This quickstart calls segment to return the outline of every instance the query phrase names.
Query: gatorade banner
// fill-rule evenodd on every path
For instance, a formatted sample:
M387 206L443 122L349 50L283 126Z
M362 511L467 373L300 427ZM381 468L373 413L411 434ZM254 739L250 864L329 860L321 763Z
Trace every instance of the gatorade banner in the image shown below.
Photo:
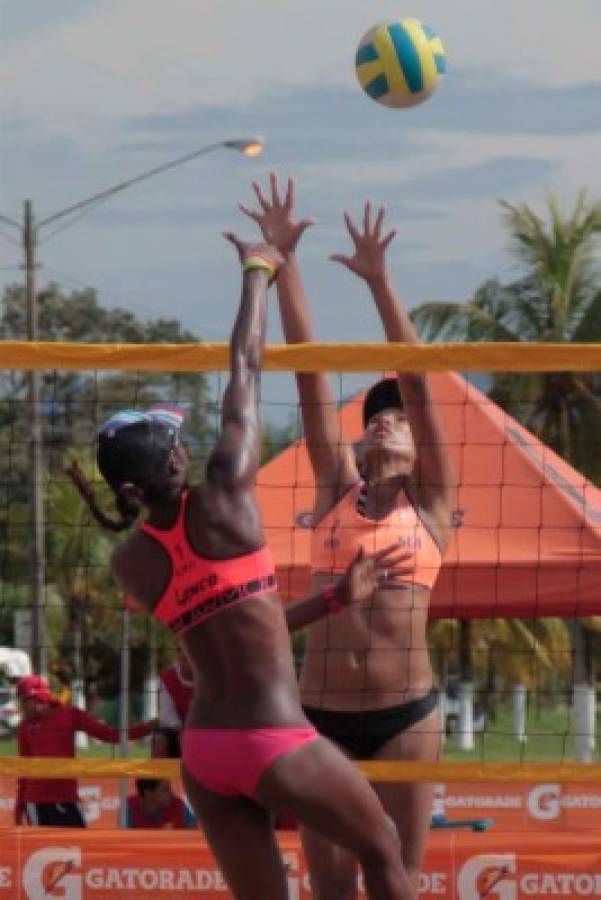
M212 857L198 832L90 830L30 828L0 830L0 900L109 900L148 900L152 898L226 900L231 896ZM432 834L420 883L419 900L529 900L550 897L568 898L601 897L601 830L578 833L523 833L518 836L506 832L479 834L461 832ZM309 880L296 833L280 834L280 844L287 869L290 900L310 900ZM253 879L253 866L249 864L249 880ZM359 897L366 897L360 884Z
M434 812L443 814L449 820L488 818L493 819L496 827L507 830L534 830L538 831L598 828L601 824L601 782L564 784L554 782L525 784L490 781L492 782L439 784L435 786Z
M100 779L96 780L78 779L79 795L85 820L88 827L113 828L118 827L119 793L119 783L117 779ZM4 777L0 777L0 826L14 826L14 810L16 794L17 779ZM128 782L128 793L132 793L136 790L133 782Z
M564 830L599 827L601 820L601 782L562 785L554 782L546 783L518 784L499 782L441 784L435 785L435 802L433 811L453 821L482 818L492 818L498 828L514 830ZM119 791L117 779L79 779L79 791L87 827L114 828L118 826ZM0 826L14 825L14 802L17 782L11 778L0 778ZM173 781L174 790L183 797L182 785ZM128 787L129 794L135 791L134 782L130 781Z

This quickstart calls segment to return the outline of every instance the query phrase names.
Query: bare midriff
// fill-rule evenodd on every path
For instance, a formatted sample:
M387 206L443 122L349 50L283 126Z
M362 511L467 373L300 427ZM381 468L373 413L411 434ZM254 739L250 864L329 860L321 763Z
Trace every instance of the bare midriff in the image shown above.
M183 636L182 641L195 673L195 690L185 727L206 728L252 728L273 726L303 727L308 724L300 707L297 683L290 646L290 639L280 599L275 595L264 594L233 607L192 628Z
M349 608L320 620L309 628L300 680L301 698L304 705L332 710L373 710L399 705L427 693L432 685L432 671L429 656L426 631L430 593L429 588L419 585L409 585L404 589L379 590L368 604ZM315 573L314 586L316 590L331 582L331 575Z

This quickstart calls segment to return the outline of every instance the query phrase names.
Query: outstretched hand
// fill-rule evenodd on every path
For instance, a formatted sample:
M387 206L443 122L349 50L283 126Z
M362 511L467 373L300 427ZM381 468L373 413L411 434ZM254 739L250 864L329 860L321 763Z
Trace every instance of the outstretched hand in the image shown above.
M371 555L367 555L361 547L338 584L338 592L342 605L349 606L364 603L369 600L378 589L393 589L402 590L407 589L407 582L402 580L414 572L413 566L402 566L411 557L411 553L399 553L399 544L393 544Z
M257 255L263 258L272 265L276 274L279 269L283 264L284 260L278 248L268 243L253 242L243 241L231 231L223 232L223 236L236 248L242 265L250 256Z
M348 212L343 213L348 232L355 246L355 250L353 256L348 256L341 254L332 254L329 258L344 265L355 274L369 282L386 274L386 265L385 256L386 250L397 233L394 228L382 237L382 230L385 214L385 208L381 206L373 223L371 205L369 201L365 203L363 219L363 232L356 226Z
M258 224L266 241L275 246L285 255L293 252L306 229L315 224L315 220L311 218L306 218L299 220L294 220L295 188L295 183L292 178L288 178L284 199L282 200L278 179L274 172L269 175L271 194L271 200L267 199L260 185L255 181L252 185L260 207L260 211L253 210L241 204L239 206L242 212Z

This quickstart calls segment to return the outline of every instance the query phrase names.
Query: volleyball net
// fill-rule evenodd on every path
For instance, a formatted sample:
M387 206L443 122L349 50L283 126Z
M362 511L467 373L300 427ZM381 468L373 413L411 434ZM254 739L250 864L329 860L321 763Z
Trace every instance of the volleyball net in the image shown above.
M346 442L353 444L360 438L363 390L387 372L428 371L456 478L452 540L431 600L427 642L440 693L443 749L439 764L371 763L361 766L374 780L599 780L595 658L601 648L601 489L601 347L597 345L501 344L422 345L370 344L303 344L266 348L261 403L264 426L263 462L256 485L267 537L275 556L280 594L286 603L310 594L313 477L304 441L293 373L329 372ZM192 478L199 477L219 432L221 399L227 382L228 348L225 344L129 345L4 342L0 378L0 647L20 647L42 661L56 690L63 690L100 717L117 724L126 701L128 719L137 720L156 713L156 672L174 658L172 638L147 617L123 612L122 597L110 573L108 560L116 538L96 525L63 470L76 456L107 511L113 502L94 468L94 440L98 427L117 407L145 408L155 402L175 402L189 413L183 436L192 459ZM175 775L174 761L138 759L86 759L55 761L18 758L0 755L0 775L68 774L155 776ZM325 653L330 666L344 650L333 632ZM304 633L291 638L299 668L306 650ZM42 505L35 508L34 475Z

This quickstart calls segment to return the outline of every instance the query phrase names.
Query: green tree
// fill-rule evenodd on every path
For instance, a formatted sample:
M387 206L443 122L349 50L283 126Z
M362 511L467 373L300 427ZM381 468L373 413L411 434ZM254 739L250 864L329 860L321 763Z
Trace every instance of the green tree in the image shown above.
M204 374L55 371L42 374L42 413L44 426L47 566L47 624L55 655L64 652L89 678L115 678L119 671L115 663L120 641L120 599L106 566L113 540L90 521L76 493L62 475L66 455L75 454L88 464L90 475L95 471L91 461L91 449L97 427L116 406L143 406L159 401L179 402L189 414L186 435L193 459L193 476L200 467L212 442L213 404ZM29 471L28 457L29 429L26 376L18 371L2 371L0 381L0 642L11 643L14 609L29 605L30 552ZM125 309L104 309L92 289L67 293L54 283L39 294L41 340L109 342L176 343L199 340L176 320L161 318L144 322ZM0 340L22 339L26 331L24 291L20 286L6 288L0 306ZM132 628L137 653L144 655L145 627L138 616ZM105 492L104 501L110 506L111 498Z
M49 466L53 466L55 449L59 458L64 447L89 446L98 425L116 405L137 406L163 400L178 402L187 408L190 415L189 428L196 450L202 447L207 429L206 414L210 409L205 376L193 373L88 372L83 371L65 372L44 372L42 388L42 410L45 422L44 439ZM95 290L88 289L65 294L57 284L50 284L38 297L40 339L48 341L150 343L177 343L200 340L193 333L183 328L179 322L171 319L141 320L128 311L120 308L106 309L100 305ZM28 439L28 418L26 406L26 373L3 372L0 384L0 429L9 437L14 455L21 456ZM0 317L0 340L21 339L26 332L24 291L21 287L9 286L3 296Z
M601 202L588 203L585 192L580 192L571 214L565 216L555 198L549 198L547 220L543 219L525 204L515 205L501 200L504 221L510 233L512 250L525 268L525 276L512 284L502 285L495 279L485 282L468 303L427 303L412 311L413 320L425 340L512 341L545 342L595 342L601 340L601 274L597 265L601 220ZM601 430L601 373L520 374L493 374L490 396L555 451L597 483L601 483L601 454L598 449ZM582 622L569 623L572 639L575 683L591 683L593 676L592 629L585 633Z
M109 572L109 560L113 541L110 535L93 525L89 512L67 478L58 476L49 480L47 487L48 508L50 516L47 546L47 580L55 588L47 600L47 605L53 602L63 610L64 625L57 646L50 647L50 657L57 656L58 660L70 669L71 676L84 683L91 677L96 677L94 658L90 655L90 637L106 629L111 610L117 607L118 597ZM92 461L79 459L90 479L94 479L94 467Z
M206 377L200 373L146 373L126 372L52 371L43 373L42 390L42 408L46 462L51 477L59 470L65 449L90 448L98 426L116 406L143 406L153 402L170 400L182 404L189 412L188 433L193 457L198 461L205 455L210 433L207 415L214 408L208 396ZM38 297L40 310L39 325L40 339L50 341L96 342L177 343L199 340L176 320L162 319L142 321L125 309L105 309L100 305L95 290L89 289L65 294L57 284L50 284ZM12 505L28 503L28 463L29 421L25 372L3 371L0 375L0 482L6 491L0 510L5 519ZM24 290L17 286L9 286L3 295L0 311L0 341L22 339L26 331Z
M431 621L428 631L428 644L443 683L460 674L466 677L466 663L462 658L468 649L465 645L469 641L469 658L467 666L471 668L474 681L486 686L484 700L489 713L493 712L498 700L505 697L513 684L520 683L533 690L544 689L550 682L558 691L569 684L571 657L567 631L558 618L543 618L536 620L509 619L479 619L470 621L468 631L465 621L447 619Z

